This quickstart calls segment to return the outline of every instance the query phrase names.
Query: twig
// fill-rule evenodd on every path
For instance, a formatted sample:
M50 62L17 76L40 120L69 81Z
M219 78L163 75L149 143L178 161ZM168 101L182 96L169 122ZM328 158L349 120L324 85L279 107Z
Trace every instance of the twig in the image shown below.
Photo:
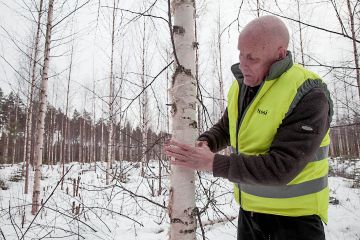
M130 195L140 198L142 198L157 206L162 207L160 208L166 209L166 206L160 204L146 197L141 195L137 195L137 194L125 188L119 184L120 185L115 185L121 188L123 190L129 193L130 193Z
M168 65L163 68L153 79L149 84L145 86L139 94L134 98L132 100L124 110L124 112L127 111L127 110L138 97L150 86L151 86L156 79L174 62L175 61L171 61ZM116 112L119 110L114 111Z
M196 207L195 209L199 223L202 234L202 236L203 240L205 240L205 233L201 219L201 216L198 208Z
M173 51L174 57L176 61L177 66L179 67L181 66L179 60L177 56L175 45L175 43L174 39L172 26L171 13L171 5L170 0L166 1L168 2L168 23L169 29L171 40Z
M52 196L57 188L74 165L71 165L69 169L67 171L58 182L54 189L46 200L40 208L33 219L20 239L20 240L24 239L24 237L27 232L30 228L33 223L41 211L44 207L45 205Z
M355 39L348 35L344 33L341 33L331 30L320 27L306 23L295 19L278 14L274 13L270 11L268 11L264 9L260 8L263 11L267 13L272 14L276 16L290 20L295 22L300 23L306 26L310 27L327 32L342 36L346 38L350 39L359 43L360 43L360 40Z
M0 227L0 232L4 240L6 240L5 236L2 230L1 229Z
M12 218L11 213L10 200L9 202L9 214L11 223L14 228L16 234L18 239L19 239L19 236L15 227L16 224L14 223Z

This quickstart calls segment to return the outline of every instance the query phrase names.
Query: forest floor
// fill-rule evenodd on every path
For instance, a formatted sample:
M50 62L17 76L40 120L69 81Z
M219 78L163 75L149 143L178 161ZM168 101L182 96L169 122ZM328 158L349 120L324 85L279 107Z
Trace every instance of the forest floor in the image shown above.
M169 192L169 174L166 167L162 167L160 182L159 177L159 161L151 161L145 172L145 176L141 177L141 167L137 164L126 162L122 163L121 169L118 161L114 170L114 177L108 186L105 182L105 164L97 163L95 171L95 165L74 163L66 165L67 170L62 189L59 183L61 169L59 165L42 167L43 178L41 182L41 197L44 205L36 216L31 215L32 178L30 177L29 194L24 194L24 181L21 175L21 165L0 165L0 239L50 239L54 238L107 240L113 239L130 240L134 239L159 240L167 239L169 224L166 208ZM201 217L202 228L198 227L197 238L202 240L205 233L205 239L236 240L236 231L238 207L232 197L232 184L225 180L214 178L207 174L197 174L196 202L200 210L207 207ZM349 177L355 165L342 160L332 160L331 168L337 172L329 178L330 193L329 222L325 227L326 235L328 240L337 240L341 239L354 240L360 240L360 188L353 188L354 182Z

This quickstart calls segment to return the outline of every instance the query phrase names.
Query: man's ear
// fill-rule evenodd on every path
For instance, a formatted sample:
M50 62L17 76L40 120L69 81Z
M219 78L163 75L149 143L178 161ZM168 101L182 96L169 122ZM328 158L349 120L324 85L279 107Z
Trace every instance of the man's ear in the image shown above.
M278 50L278 60L284 59L286 56L287 52L285 48L283 47L279 47Z

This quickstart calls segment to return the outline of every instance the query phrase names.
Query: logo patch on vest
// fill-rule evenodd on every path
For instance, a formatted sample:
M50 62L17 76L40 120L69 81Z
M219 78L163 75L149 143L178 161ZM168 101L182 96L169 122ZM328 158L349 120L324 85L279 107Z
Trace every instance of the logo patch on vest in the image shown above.
M257 113L264 115L267 115L268 111L269 110L262 110L258 108L257 111Z

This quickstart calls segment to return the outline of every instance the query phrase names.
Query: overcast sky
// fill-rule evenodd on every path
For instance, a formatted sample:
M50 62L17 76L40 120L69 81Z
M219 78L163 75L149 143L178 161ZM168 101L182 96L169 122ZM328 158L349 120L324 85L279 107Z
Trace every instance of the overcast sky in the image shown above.
M92 94L88 89L92 89L94 80L96 84L96 94L106 100L107 95L111 44L111 11L112 1L102 1L99 9L99 1L92 1L76 13L55 27L52 44L57 47L50 52L52 56L50 65L52 78L49 79L49 92L48 101L57 107L64 108L65 104L66 78L67 80L71 45L74 44L74 57L71 88L71 112L76 108L81 111L85 108L91 112ZM248 22L256 16L256 1L244 1L238 20L228 28L225 28L237 18L241 0L220 0L206 1L197 1L198 13L198 30L200 62L200 74L201 82L210 95L217 94L217 83L214 72L214 63L216 24L219 8L220 12L221 29L226 29L222 36L222 51L225 94L233 79L229 66L238 61L237 40L239 23L240 30ZM28 11L24 2L34 11L33 5L30 0L0 0L0 55L6 59L8 64L0 57L0 87L7 92L18 89L18 76L9 64L21 72L20 66L26 64L26 59L21 51L27 52L33 37L35 26L33 20L36 14ZM118 12L115 53L115 73L127 79L122 88L122 95L126 98L132 98L141 91L135 84L140 84L140 67L141 43L144 17L129 23L136 15L126 12ZM346 38L302 25L305 53L324 64L340 66L345 61L351 60L352 42ZM165 20L146 17L146 35L148 39L146 55L146 72L149 76L149 82L170 60L165 51L169 48L169 35ZM332 6L326 1L300 1L300 17L303 22L335 31L341 31ZM153 125L157 125L157 118L166 111L166 99L167 75L165 71L154 83L149 91ZM264 1L261 8L291 18L298 18L296 0L288 1ZM299 61L299 24L293 21L283 19L288 26L292 37L289 50L295 50L295 60ZM58 22L74 8L76 1L65 1L55 0L54 22ZM129 1L119 0L119 8L128 9L135 12L140 12L155 1ZM150 13L167 18L167 6L165 0L158 0ZM319 73L332 88L332 74L325 68L314 67L313 70ZM127 116L136 123L139 115L138 102L134 102ZM97 117L101 117L103 108L101 100L97 99ZM25 94L27 87L23 80L20 86ZM316 62L307 57L305 63L316 64ZM339 5L341 11L347 11L346 6ZM69 36L72 32L77 32L73 40ZM121 105L125 106L130 102L124 99ZM205 101L211 109L211 101ZM86 0L81 0L77 5L81 5ZM268 15L263 10L260 15ZM117 90L121 82L117 81ZM13 42L17 42L17 48ZM62 41L57 40L65 37ZM171 71L167 74L171 76Z

